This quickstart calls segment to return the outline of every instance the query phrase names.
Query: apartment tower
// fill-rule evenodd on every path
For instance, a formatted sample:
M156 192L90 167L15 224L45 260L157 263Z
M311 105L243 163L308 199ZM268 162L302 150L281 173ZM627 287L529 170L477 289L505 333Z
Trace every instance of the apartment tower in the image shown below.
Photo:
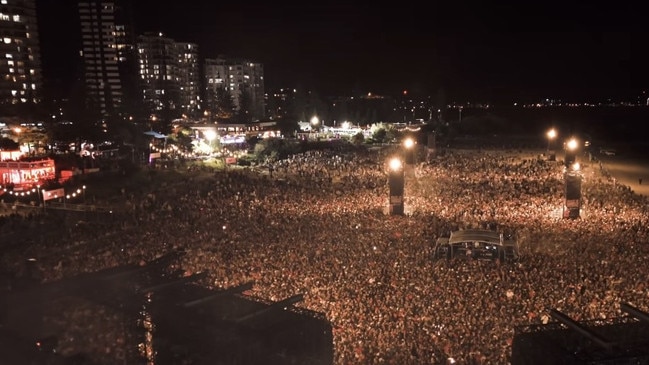
M200 89L199 85L200 79L198 61L198 45L191 43L177 42L161 33L147 33L138 37L137 50L138 55L141 95L145 107L151 114L151 118L164 118L167 122L173 119L183 117L195 117L200 108Z
M215 94L219 88L223 88L231 94L236 108L239 112L243 108L247 108L249 113L247 123L264 118L265 113L264 76L263 64L258 63L247 60L227 58L220 55L217 59L205 59L205 84L209 94ZM250 105L243 105L247 103Z
M39 103L41 99L42 85L42 76L38 28L36 14L35 0L0 0L0 107L5 110L12 106L18 106Z
M136 77L134 46L134 41L131 35L130 16L128 10L115 1L83 0L78 3L81 28L81 49L80 54L83 58L84 70L84 80L86 88L86 105L90 110L94 110L99 113L101 117L110 116L125 116L135 107L128 103L128 99L133 97L134 87L132 80Z

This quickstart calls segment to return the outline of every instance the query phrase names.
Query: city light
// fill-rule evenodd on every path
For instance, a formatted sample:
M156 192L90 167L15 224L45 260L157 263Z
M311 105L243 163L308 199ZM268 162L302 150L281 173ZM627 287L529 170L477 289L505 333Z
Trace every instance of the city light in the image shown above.
M550 129L547 133L547 136L549 140L554 140L552 139L556 138L557 134L556 130L553 128L554 129Z

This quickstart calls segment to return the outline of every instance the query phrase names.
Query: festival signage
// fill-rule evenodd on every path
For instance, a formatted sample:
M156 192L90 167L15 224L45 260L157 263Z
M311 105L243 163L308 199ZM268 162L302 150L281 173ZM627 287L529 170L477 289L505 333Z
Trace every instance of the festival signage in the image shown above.
M64 188L57 188L59 189L48 190L44 190L43 193L43 200L45 201L53 199L61 198L65 196Z

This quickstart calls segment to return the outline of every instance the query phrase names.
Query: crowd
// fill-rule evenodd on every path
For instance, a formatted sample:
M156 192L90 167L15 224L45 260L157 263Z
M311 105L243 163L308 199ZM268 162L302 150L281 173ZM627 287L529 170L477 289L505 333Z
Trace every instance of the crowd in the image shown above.
M504 150L448 150L427 162L405 167L405 216L387 215L388 193L384 153L352 153L313 151L278 161L266 172L247 168L188 175L184 181L141 193L123 192L111 219L82 225L66 225L58 239L30 239L30 247L5 246L0 267L15 271L26 255L37 258L45 282L120 264L145 262L178 247L188 251L181 266L189 273L209 271L209 286L222 289L254 280L251 295L277 301L303 292L305 300L296 306L323 313L333 326L335 364L505 364L509 361L516 326L549 322L549 310L555 308L575 319L603 319L621 316L619 304L625 301L645 310L649 309L649 291L646 262L649 258L647 199L618 184L595 165L583 168L582 213L579 219L563 219L563 164L546 161L533 152ZM435 240L456 230L491 227L515 239L519 247L519 260L512 263L467 260L433 261ZM62 230L63 224L53 228L46 215L27 219L5 218L0 229L5 232L35 233L29 227L39 226ZM89 348L95 353L118 353L107 344L87 336L85 343L77 332L76 341L64 338L61 346ZM101 319L89 314L97 328L101 328ZM119 316L103 312L103 317Z

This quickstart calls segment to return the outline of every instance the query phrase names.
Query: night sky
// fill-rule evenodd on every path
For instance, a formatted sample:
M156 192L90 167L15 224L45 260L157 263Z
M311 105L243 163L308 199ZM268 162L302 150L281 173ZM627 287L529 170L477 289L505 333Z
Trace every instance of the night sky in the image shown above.
M649 26L637 5L620 2L606 3L606 7L587 2L577 5L547 2L527 3L497 3L427 2L417 6L409 2L328 2L319 6L311 2L241 2L136 0L134 7L136 32L161 31L176 40L197 43L202 57L215 57L220 54L250 59L264 64L267 91L283 87L295 87L312 90L323 96L350 95L355 92L395 95L406 89L413 95L433 95L442 88L450 101L521 102L543 98L559 98L570 101L629 97L649 86L649 58L646 44ZM76 14L75 2L62 6L66 0L38 0L42 16L41 28L47 30L42 37L45 77L58 80L69 79L75 68L64 55L76 56L73 42L58 43L59 35L73 34Z

